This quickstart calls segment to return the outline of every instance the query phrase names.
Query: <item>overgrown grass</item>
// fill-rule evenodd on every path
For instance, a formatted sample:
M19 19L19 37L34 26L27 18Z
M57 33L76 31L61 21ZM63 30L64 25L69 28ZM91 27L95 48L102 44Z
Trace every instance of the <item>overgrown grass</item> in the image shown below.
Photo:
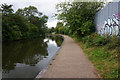
M118 69L118 58L120 58L119 56L120 52L119 53L120 49L119 40L116 39L118 38L113 37L109 37L101 36L96 34L92 34L92 35L82 38L78 39L74 38L80 45L81 46L83 50L86 54L88 56L89 60L91 60L94 65L98 71L102 78L118 78L119 74L118 71L120 71L120 69Z

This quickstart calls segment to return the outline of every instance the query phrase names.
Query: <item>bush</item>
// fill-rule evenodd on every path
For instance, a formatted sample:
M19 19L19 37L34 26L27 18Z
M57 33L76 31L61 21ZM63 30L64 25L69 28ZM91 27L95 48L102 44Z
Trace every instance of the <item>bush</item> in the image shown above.
M111 39L111 43L115 43L117 48L118 47L120 46L120 39L115 35L113 35Z
M107 44L108 40L103 36L101 36L97 37L94 41L94 45L97 46L102 46L106 44Z
M120 55L120 51L120 47L117 47L116 49L116 53L119 53L118 55Z
M115 49L116 45L114 42L113 43L109 43L107 46L107 49Z
M107 44L107 49L111 50L109 49L115 49L120 46L120 40L117 36L113 35L109 40L111 41Z
M86 36L82 38L82 42L86 44L86 47L91 47L91 46L103 46L106 45L106 48L110 50L110 49L115 49L120 46L120 39L116 36L114 35L113 36L105 35L104 36L101 36L100 34L92 33L91 35L88 36ZM119 50L117 52L119 52ZM107 44L107 45L106 44Z
M86 36L82 38L82 42L84 43L88 40L88 36Z
M15 25L16 26L12 26L11 31L11 35L9 36L10 38L10 40L15 40L20 39L22 35L20 29L19 31L19 26Z
M87 36L85 35L90 35L91 33L95 31L93 22L91 21L93 20L89 20L89 21L84 22L80 28L79 28L81 32L82 35Z
M102 36L98 34L94 33L89 36L85 36L87 37L82 38L82 42L87 44L87 47L94 46L102 46L106 44L107 44L108 41L109 40L104 37L106 36Z
M86 46L87 48L92 46L94 43L93 44L93 39L88 36L88 40L86 42Z

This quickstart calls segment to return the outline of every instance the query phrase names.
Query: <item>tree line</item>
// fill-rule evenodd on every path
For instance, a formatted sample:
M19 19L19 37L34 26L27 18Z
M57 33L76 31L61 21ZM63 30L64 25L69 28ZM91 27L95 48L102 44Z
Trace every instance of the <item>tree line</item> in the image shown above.
M72 35L78 37L83 37L87 35L89 35L94 32L95 32L94 21L94 17L97 12L103 8L103 4L105 3L101 2L76 2L72 1L74 2L62 2L56 5L57 13L55 15L60 22L58 22L55 28L52 28L52 31L55 31L55 33L65 34L68 35Z
M0 7L0 10L2 14L2 39L5 40L16 40L30 38L41 36L42 36L46 35L44 34L48 32L48 27L47 29L46 23L48 19L49 18L45 15L42 14L44 13L39 12L37 8L33 6L26 7L22 9L18 9L15 13L14 10L12 8L13 5L2 4Z

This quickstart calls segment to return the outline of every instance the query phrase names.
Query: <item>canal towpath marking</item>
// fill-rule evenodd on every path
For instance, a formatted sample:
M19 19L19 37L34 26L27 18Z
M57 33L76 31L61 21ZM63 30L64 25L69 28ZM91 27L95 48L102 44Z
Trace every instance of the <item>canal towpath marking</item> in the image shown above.
M82 50L80 46L71 38L67 36L63 35L64 39L64 42L60 50L59 50L58 54L55 58L55 61L54 59L51 66L50 64L50 66L46 71L42 77L43 78L99 78L98 74L92 63L90 62L85 54ZM40 75L37 75L37 78L41 78Z

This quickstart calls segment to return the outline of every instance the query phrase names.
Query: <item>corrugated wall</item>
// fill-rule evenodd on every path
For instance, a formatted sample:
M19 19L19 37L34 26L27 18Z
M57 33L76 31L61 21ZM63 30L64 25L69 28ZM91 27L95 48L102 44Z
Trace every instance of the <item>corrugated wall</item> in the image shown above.
M113 2L111 3L105 7L97 13L96 13L95 17L95 21L93 22L95 22L96 32L97 32L103 35L106 34L112 35L117 34L115 35L120 35L120 20L119 22L120 16L120 2Z

